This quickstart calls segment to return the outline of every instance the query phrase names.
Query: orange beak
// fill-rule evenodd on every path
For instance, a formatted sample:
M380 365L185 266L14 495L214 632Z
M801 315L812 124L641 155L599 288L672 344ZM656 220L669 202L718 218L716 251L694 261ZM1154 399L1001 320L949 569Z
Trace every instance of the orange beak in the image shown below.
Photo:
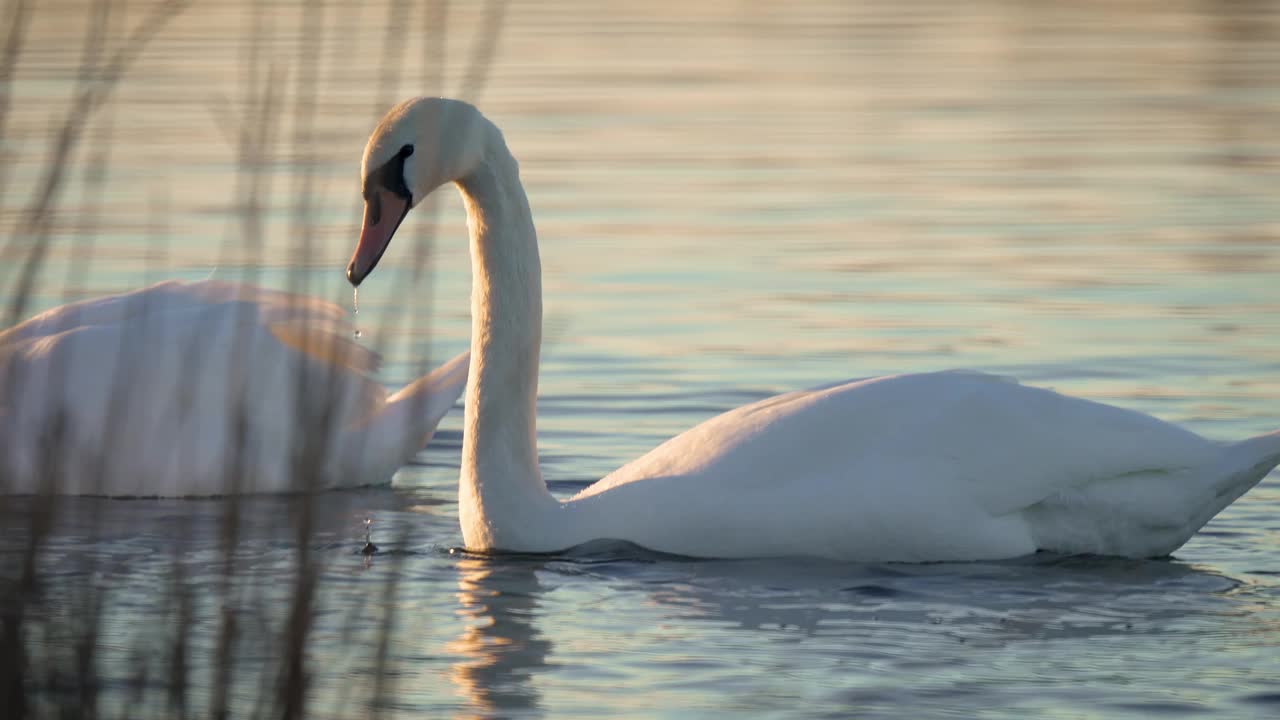
M360 237L347 269L347 278L352 285L357 287L372 271L386 250L394 234L411 207L410 200L387 190L379 188L366 198L364 217Z

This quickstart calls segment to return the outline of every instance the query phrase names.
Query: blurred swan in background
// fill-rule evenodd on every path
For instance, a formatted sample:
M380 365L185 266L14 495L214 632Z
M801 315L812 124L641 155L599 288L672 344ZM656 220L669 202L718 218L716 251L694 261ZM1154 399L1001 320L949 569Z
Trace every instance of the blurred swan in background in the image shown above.
M138 291L63 305L0 333L0 492L172 497L271 492L384 483L427 442L466 384L467 352L389 396L373 376L379 356L355 342L345 311L332 303L249 285L209 280L201 282L164 282Z
M356 286L372 271L410 207L444 183L455 182L467 207L473 273L471 353L459 497L460 522L466 547L478 551L552 552L597 539L625 540L658 551L702 557L818 556L859 561L934 561L1008 558L1042 550L1142 557L1167 556L1280 462L1280 432L1232 444L1214 442L1144 414L1020 385L1009 378L958 371L891 376L781 395L729 411L678 435L562 503L550 494L540 474L536 444L535 407L541 335L540 263L534 224L515 162L498 128L467 103L421 97L392 108L370 137L363 159L365 223L346 274Z

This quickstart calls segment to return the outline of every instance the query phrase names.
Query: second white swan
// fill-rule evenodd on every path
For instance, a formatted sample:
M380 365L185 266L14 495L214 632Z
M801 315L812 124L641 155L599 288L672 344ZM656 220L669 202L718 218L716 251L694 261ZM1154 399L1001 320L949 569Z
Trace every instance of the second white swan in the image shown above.
M200 282L163 282L140 290L58 306L0 333L0 494L56 494L181 497L278 492L385 483L428 442L439 422L459 397L466 379L466 352L391 395L371 376L379 357L354 341L345 310L325 301L247 284L208 280Z
M548 492L537 465L535 410L541 331L541 280L535 228L515 162L498 128L466 102L419 97L389 111L369 139L362 162L366 221L346 275L356 286L371 272L412 205L446 182L456 183L467 207L473 272L471 362L466 392L459 511L465 546L478 551L553 552L598 539L626 540L657 551L703 557L817 556L863 561L929 561L1010 558L1040 550L1147 557L1168 555L1280 462L1280 432L1232 444L1217 443L1148 415L1025 386L1004 378L964 371L900 375L781 395L724 413L680 434L562 503Z

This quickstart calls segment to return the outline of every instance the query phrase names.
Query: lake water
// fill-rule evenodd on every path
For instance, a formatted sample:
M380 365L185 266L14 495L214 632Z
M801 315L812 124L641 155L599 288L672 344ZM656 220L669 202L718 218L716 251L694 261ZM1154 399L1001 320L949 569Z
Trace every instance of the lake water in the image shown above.
M166 278L243 277L351 303L342 273L359 224L358 165L365 137L390 102L415 93L472 97L502 129L520 164L540 234L547 319L538 412L543 472L553 492L565 497L671 435L721 411L782 390L894 372L968 366L1151 413L1218 439L1241 438L1280 427L1280 12L1272 2L655 2L483 4L194 4L158 32L87 126L61 193L51 249L29 310ZM1275 716L1280 710L1280 482L1274 474L1166 561L1039 557L1004 563L863 566L812 561L695 562L616 547L592 547L561 557L477 557L462 552L455 502L462 415L452 414L430 449L386 487L319 496L309 548L320 569L310 649L310 709L320 717L353 717L380 690L384 717L972 717ZM76 500L65 504L42 559L51 612L72 615L84 588L99 587L105 604L99 663L106 705L165 717L165 690L129 678L168 667L163 647L175 621L190 627L193 707L199 708L222 607L240 616L233 704L245 712L266 691L294 576L296 499L249 500L233 558L235 587L222 586L221 502ZM433 214L414 212L360 298L366 341L384 347L389 386L468 345L468 257L461 203L446 191ZM4 243L0 282L7 307L17 277L12 230L34 193L81 66L87 4L62 0L36 6L15 76L2 146ZM150 6L134 3L106 20L108 54ZM374 681L379 617L396 615L381 687ZM5 510L6 564L26 527L20 502ZM176 563L193 594L186 616L167 602ZM261 232L246 231L246 196L261 210ZM381 555L360 556L367 517ZM269 138L241 153L239 139L264 129ZM32 639L58 650L57 634Z

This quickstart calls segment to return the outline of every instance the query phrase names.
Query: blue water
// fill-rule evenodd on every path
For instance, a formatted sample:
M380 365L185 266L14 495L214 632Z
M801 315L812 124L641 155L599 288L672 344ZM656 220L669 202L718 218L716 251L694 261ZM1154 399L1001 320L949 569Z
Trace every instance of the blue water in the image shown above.
M486 17L480 4L456 3L442 16L396 6L404 44L394 73L381 73L389 8L320 4L321 49L308 65L301 8L196 3L155 39L89 126L61 202L53 252L40 275L33 309L169 277L238 277L352 302L340 273L356 235L360 150L383 107L404 95L482 89L476 98L518 156L541 238L546 323L539 405L541 466L553 492L564 497L681 430L726 409L779 391L892 372L968 366L1147 412L1223 440L1280 429L1280 14L1268 3L793 2L784 4L552 2L509 6L487 75L468 68ZM367 714L382 613L395 610L383 711L394 717L1115 717L1165 714L1264 717L1280 712L1280 484L1274 474L1166 561L1038 557L1003 563L868 566L805 561L695 562L606 545L552 558L477 557L461 552L455 502L461 415L453 414L428 451L384 488L322 495L309 545L321 567L311 647L311 708L322 717ZM47 612L74 617L78 587L105 590L104 702L128 705L140 647L162 646L177 612L165 600L176 558L192 588L193 693L198 694L223 605L243 617L234 702L250 707L271 670L294 572L296 500L252 499L233 556L235 589L221 586L220 502L79 500L66 505L41 562L59 589ZM363 340L384 349L389 386L467 347L470 279L461 203L444 192L437 213L415 210L360 298ZM6 137L5 229L27 203L80 63L81 3L41 4L17 72ZM275 144L253 156L271 182L253 196L263 209L261 236L244 242L234 119L249 116L250 78L278 70ZM306 66L319 76L313 112L295 103ZM107 182L95 186L80 168L109 148ZM140 701L163 716L164 691L144 683ZM360 556L367 517L381 554ZM5 523L7 541L21 533L21 506ZM168 665L163 652L141 653L158 674ZM293 212L310 176L311 201Z

